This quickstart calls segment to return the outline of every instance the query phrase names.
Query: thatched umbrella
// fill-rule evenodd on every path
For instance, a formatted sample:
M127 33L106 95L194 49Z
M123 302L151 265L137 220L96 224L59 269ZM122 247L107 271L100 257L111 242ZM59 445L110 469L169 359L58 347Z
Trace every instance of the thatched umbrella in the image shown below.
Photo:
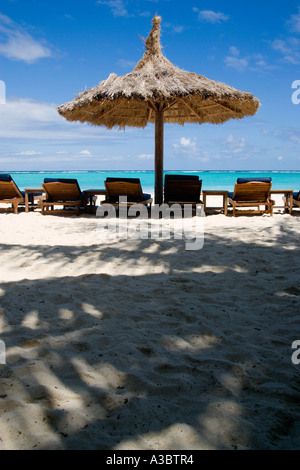
M153 20L153 27L148 38L145 42L146 50L143 56L132 72L122 76L112 74L97 86L87 91L81 93L73 100L58 107L58 112L69 121L88 122L95 125L103 125L109 128L115 127L124 128L128 126L140 128L144 128L148 122L155 123L155 203L161 204L163 199L163 137L164 123L211 123L216 124L223 123L230 119L238 119L255 114L260 106L259 100L249 93L239 91L225 84L211 80L201 75L184 71L174 66L161 52L160 37L160 17L155 16Z

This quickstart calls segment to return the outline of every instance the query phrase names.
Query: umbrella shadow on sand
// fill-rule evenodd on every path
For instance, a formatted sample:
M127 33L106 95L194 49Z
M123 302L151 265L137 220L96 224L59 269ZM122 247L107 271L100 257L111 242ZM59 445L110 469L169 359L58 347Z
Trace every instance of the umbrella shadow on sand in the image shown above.
M121 265L147 266L139 275L87 273L80 275L2 284L1 303L2 338L7 346L7 364L0 366L1 398L0 448L47 449L144 449L159 450L299 448L299 376L297 368L291 362L291 344L295 339L299 308L300 292L293 284L290 275L299 276L299 265L295 251L283 248L286 234L283 229L272 246L258 246L208 235L204 248L197 255L185 252L182 241L166 240L161 242L136 241L134 255L127 245L95 250L94 257L105 263L118 259ZM38 254L50 263L60 257L62 262L70 264L83 255L87 247L60 247L26 246L29 259ZM163 264L164 272L155 272L155 267ZM288 235L296 242L297 232Z

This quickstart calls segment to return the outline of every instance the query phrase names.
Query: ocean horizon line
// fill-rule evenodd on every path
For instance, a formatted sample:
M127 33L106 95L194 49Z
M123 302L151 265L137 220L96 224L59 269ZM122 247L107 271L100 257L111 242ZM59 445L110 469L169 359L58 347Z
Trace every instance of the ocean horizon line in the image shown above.
M14 170L6 172L11 174L19 188L23 190L27 188L36 188L41 186L42 181L46 178L54 178L77 179L81 189L86 190L93 188L104 188L106 178L110 176L121 178L139 178L141 182L144 192L153 194L155 184L155 174L154 170L47 170L36 170L32 171L26 170ZM272 178L272 189L292 189L295 191L300 190L300 170L176 170L164 170L164 176L168 174L176 174L185 175L189 174L198 176L202 181L202 189L209 190L232 190L237 178L247 178L264 177L268 176Z

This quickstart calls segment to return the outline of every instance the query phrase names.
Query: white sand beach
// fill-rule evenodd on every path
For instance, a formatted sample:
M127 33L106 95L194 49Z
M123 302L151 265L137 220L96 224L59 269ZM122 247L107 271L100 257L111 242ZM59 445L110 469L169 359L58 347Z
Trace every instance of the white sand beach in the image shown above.
M300 338L300 210L293 215L277 213L273 216L229 217L217 213L203 218L205 238L202 250L186 251L184 240L168 239L108 240L104 231L99 230L99 219L92 215L72 216L43 216L39 213L0 214L1 265L0 270L0 339L6 345L6 364L0 365L0 450L57 449L142 450L255 449L300 449L300 366L292 363L292 343Z

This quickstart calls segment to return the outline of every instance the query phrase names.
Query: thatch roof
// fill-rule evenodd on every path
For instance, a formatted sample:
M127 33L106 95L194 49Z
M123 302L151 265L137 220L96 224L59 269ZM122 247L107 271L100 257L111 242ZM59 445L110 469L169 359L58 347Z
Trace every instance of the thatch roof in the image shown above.
M104 125L109 128L130 126L135 127L145 127L148 122L155 122L155 110L164 111L164 122L169 123L223 123L230 119L238 119L255 114L260 106L259 100L249 93L239 91L225 84L211 80L201 75L184 71L173 65L161 52L160 39L160 17L155 16L153 20L153 27L149 36L145 42L146 50L143 56L132 72L122 76L112 74L97 86L87 91L80 93L74 100L59 107L58 112L68 120L73 121L88 122L95 125Z

